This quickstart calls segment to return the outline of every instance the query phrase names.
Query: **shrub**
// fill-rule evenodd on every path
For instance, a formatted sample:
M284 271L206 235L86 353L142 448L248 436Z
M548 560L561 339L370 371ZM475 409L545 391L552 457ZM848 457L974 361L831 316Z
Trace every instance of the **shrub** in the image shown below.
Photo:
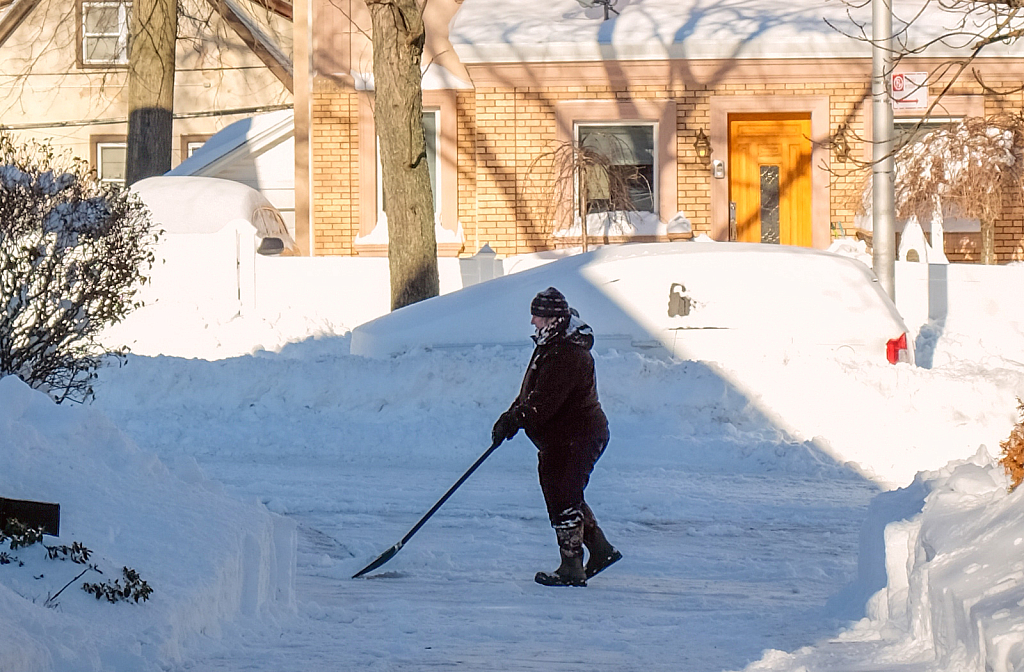
M122 586L120 579L116 579L102 583L83 583L82 589L95 596L97 600L105 597L109 603L132 600L136 603L140 600L147 601L153 590L138 574L134 569L127 567L122 567L122 574L125 582Z
M16 519L11 518L0 522L0 544L10 541L9 547L12 551L21 548L31 546L42 541L43 533L42 529L28 527Z
M55 153L48 143L16 144L9 134L0 132L0 377L14 374L33 387L49 393L58 403L65 400L84 401L93 396L94 373L107 355L124 358L125 348L108 353L96 340L103 329L120 321L141 304L135 297L155 259L151 249L158 237L139 198L122 186L98 182L83 161Z
M1008 438L1000 443L1002 451L1000 461L1011 480L1010 491L1012 492L1024 479L1024 402L1018 396L1018 420L1012 429Z
M11 550L30 547L38 543L44 546L48 560L70 561L75 564L84 565L84 569L44 602L44 606L53 607L58 606L57 599L67 588L89 572L104 574L97 565L89 562L92 551L79 542L74 542L70 545L48 546L42 544L43 530L30 528L13 518L0 521L0 545L8 541ZM82 583L82 590L95 596L97 600L104 598L111 603L132 600L136 603L148 600L153 590L146 581L142 579L136 570L128 567L122 567L122 574L124 581L123 586L120 579L109 580L102 583ZM0 551L0 565L9 565L17 563L20 568L26 564L17 557Z

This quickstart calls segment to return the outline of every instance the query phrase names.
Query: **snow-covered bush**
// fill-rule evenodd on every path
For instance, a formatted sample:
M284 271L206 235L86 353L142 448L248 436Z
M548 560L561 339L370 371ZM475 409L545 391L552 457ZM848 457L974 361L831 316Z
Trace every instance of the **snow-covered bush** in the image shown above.
M996 264L995 227L1007 200L1015 200L1019 205L1024 177L1024 114L1005 113L986 117L967 117L932 130L896 150L893 157L895 166L895 215L903 221L916 216L920 222L931 222L941 228L945 215L979 220L981 228L980 261L986 264ZM860 204L860 213L871 212L872 178L867 174Z
M108 353L123 357L124 351L109 353L95 340L100 330L123 319L139 303L135 296L154 260L152 247L157 235L140 200L121 186L97 182L81 160L55 154L51 146L44 143L17 144L7 133L0 133L0 376L14 375L58 400L84 401L92 396L95 371Z
M998 215L1002 203L1000 189L1004 185L1018 186L1024 171L1024 117L1012 114L1002 114L986 118L968 117L933 130L897 151L895 156L896 172L895 189L897 216L904 220L914 216L926 222L934 213L936 196L946 205L954 207L963 216L989 220Z
M1018 420L1012 429L1008 438L1000 443L1002 453L999 461L1003 466L1006 473L1010 478L1010 490L1013 491L1024 479L1024 402L1018 397Z

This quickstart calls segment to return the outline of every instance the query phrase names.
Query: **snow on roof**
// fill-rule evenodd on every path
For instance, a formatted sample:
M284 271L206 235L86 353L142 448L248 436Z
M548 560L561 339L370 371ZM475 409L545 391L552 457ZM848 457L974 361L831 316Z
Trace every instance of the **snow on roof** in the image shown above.
M276 143L280 139L294 134L294 114L292 109L285 109L257 115L234 122L211 137L193 155L165 174L169 176L208 175L218 167L231 160L235 152L244 150L248 153L257 153L262 147Z
M866 2L854 10L838 0L795 0L783 3L772 0L619 0L613 7L618 13L605 22L602 7L585 9L575 0L528 0L499 3L488 0L465 0L450 26L449 38L463 63L506 62L583 61L613 59L628 60L675 58L700 59L735 58L808 58L871 57L869 45L834 30L825 20L847 32L859 33L847 11L870 32L871 6ZM947 31L953 16L932 9L917 20L910 37L917 44ZM911 19L921 0L897 0L893 25L897 31L902 24L899 18ZM961 43L930 47L927 56L949 55ZM989 55L1022 53L1019 47L1001 45L982 53ZM962 44L970 44L973 40L963 37Z

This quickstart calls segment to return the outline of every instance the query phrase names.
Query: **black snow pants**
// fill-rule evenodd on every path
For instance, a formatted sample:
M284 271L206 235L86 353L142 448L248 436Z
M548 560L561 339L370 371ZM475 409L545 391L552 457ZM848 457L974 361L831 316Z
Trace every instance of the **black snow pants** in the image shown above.
M567 443L551 447L538 453L538 469L540 483L552 527L556 528L575 527L583 520L584 491L597 461L603 453L609 442L608 430L606 425L602 430L571 440Z

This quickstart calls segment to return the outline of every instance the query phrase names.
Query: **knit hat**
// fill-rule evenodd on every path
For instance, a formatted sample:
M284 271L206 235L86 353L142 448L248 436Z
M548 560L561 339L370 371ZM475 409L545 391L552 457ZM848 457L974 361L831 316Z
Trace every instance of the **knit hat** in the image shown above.
M531 303L531 315L541 317L569 317L570 313L569 306L564 296L555 287L550 287L537 294Z

